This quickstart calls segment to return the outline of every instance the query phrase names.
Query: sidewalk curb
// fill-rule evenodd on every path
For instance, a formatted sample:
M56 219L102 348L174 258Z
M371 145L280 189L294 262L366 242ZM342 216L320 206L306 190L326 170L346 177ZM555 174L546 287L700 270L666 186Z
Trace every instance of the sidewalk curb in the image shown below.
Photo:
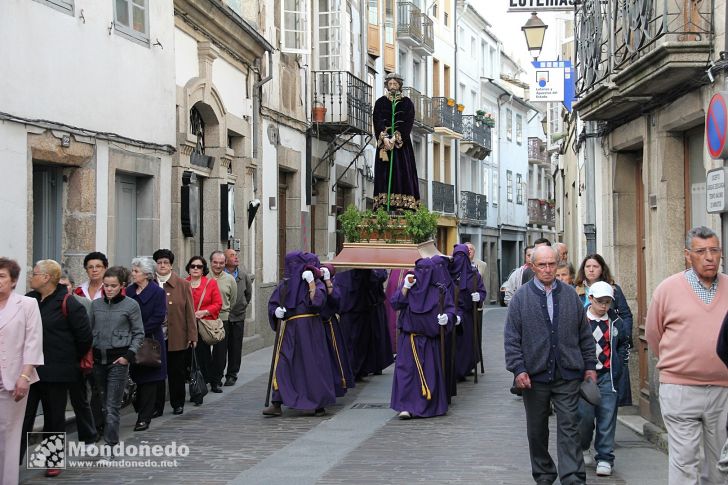
M618 422L630 429L650 442L658 449L664 453L668 453L668 448L667 433L660 427L650 422L638 415L617 415Z

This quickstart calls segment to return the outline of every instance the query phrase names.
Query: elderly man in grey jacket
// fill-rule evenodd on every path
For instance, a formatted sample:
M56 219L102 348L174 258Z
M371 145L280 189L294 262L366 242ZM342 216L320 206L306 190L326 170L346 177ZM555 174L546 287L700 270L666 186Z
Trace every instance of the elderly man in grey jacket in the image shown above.
M238 254L234 249L226 249L225 254L226 259L225 266L225 271L233 277L237 285L237 295L235 304L231 307L228 320L225 324L226 336L226 351L227 363L224 386L233 386L236 382L242 359L242 346L244 334L244 326L247 308L252 298L252 282L244 267L240 266Z
M557 469L548 450L548 419L551 400L557 416L558 475L563 485L586 484L585 467L579 441L579 424L578 407L580 382L589 379L596 381L596 361L595 342L581 302L574 289L556 280L555 276L558 254L552 247L544 246L535 249L532 255L532 267L536 277L520 287L511 300L505 325L504 336L506 368L514 374L516 387L522 389L526 416L532 475L537 484L551 484L557 479Z

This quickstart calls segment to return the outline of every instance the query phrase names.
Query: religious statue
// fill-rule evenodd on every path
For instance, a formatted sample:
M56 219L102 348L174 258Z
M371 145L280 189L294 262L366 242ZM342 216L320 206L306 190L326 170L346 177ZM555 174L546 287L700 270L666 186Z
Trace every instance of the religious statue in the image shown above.
M388 212L406 210L416 210L420 199L419 184L413 147L410 136L415 116L415 108L413 102L402 94L403 78L395 73L389 73L385 79L386 93L375 102L373 113L373 121L377 146L377 152L375 157L374 206L375 210L383 206Z

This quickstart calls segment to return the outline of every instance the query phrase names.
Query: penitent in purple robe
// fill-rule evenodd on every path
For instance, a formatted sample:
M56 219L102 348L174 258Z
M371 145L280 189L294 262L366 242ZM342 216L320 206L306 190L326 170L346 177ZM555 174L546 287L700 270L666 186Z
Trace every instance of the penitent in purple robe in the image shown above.
M420 198L419 185L414 150L410 136L415 117L415 108L413 103L409 98L398 93L394 98L388 95L380 97L375 103L373 114L374 135L377 140L378 147L375 158L374 205L375 209L382 207L386 208L389 183L390 163L392 176L390 196L390 210L401 209L416 210ZM401 146L388 152L386 161L380 157L381 141L383 136L392 137L392 116L394 103L394 129L395 135L401 142Z
M336 284L336 278L332 277L333 288L332 292L328 295L326 303L321 312L321 317L323 322L330 359L333 376L335 392L337 397L344 396L348 389L355 388L355 379L350 365L346 342L341 326L337 317L339 309L339 293ZM335 271L332 266L326 265L333 276Z
M355 269L336 274L340 300L340 320L344 333L349 335L348 347L350 360L353 373L358 380L371 374L379 374L394 362L384 303L385 298L383 284L386 278L386 270Z
M481 277L476 268L473 267L469 259L467 246L463 244L455 244L450 269L450 273L455 287L457 312L461 319L461 323L456 332L456 345L455 374L456 378L462 380L475 369L478 358L478 352L474 335L475 331L473 309L482 305L485 300L486 292ZM477 291L480 295L480 302L474 303L470 295Z
M398 291L402 284L404 275L406 274L407 270L403 269L392 269L389 273L385 293L385 306L390 339L392 343L392 352L397 353L396 343L397 333L396 328L398 316L396 311L391 304L391 297Z
M308 285L301 277L304 270L313 268L307 266L303 252L292 252L287 255L285 261L285 278L274 291L268 303L268 313L271 326L275 330L277 323L274 312L279 305L287 309L280 333L279 350L274 348L276 354L272 401L280 402L289 407L302 410L311 410L335 404L335 393L329 353L320 312L326 302L326 290L322 281L316 280L316 290L313 299L309 298Z
M455 308L451 297L446 288L447 281L438 275L436 265L428 258L421 258L416 263L414 271L416 282L405 297L402 293L402 288L392 297L391 303L400 313L398 323L400 333L398 339L398 351L394 373L390 407L398 412L407 411L413 416L422 417L431 417L446 414L448 407L446 382L440 348L440 327L436 316L441 312L448 315L448 322L443 332L451 331L455 321Z

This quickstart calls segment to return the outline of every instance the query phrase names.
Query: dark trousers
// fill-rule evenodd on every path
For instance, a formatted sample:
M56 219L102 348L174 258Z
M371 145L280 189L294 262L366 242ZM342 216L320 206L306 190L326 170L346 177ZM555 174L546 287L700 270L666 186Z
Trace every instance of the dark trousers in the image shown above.
M43 429L44 432L65 432L65 411L69 387L70 383L44 382L38 381L30 386L25 413L20 448L20 456L21 464L25 453L27 445L27 433L33 431L34 425L39 403L42 404L44 424Z
M206 343L201 339L199 339L195 350L198 365L207 384L214 382L212 379L212 349L210 345Z
M93 371L99 391L99 395L102 405L102 410L105 419L104 434L105 443L112 446L119 442L119 433L121 404L128 377L129 365L113 364L103 364L95 363Z
M150 422L154 411L157 398L158 387L159 381L155 381L153 382L137 384L137 407L138 415L137 422Z
M167 367L170 401L171 408L184 407L186 391L185 390L185 384L189 376L188 370L191 359L191 353L190 349L176 351L171 351L167 353Z
M96 441L97 435L97 430L95 424L94 415L88 397L89 396L86 377L84 376L78 381L70 384L69 389L69 395L76 419L76 425L78 436L78 440L87 443L92 443Z
M557 440L558 476L563 485L586 484L586 474L580 442L578 403L580 380L568 380L558 379L549 384L532 382L532 388L523 390L523 400L526 413L528 439L533 478L537 482L541 481L552 483L557 479L557 469L548 450L549 436L549 418L550 402L553 402L557 420Z
M157 382L155 397L154 410L157 416L163 415L166 399L166 384L164 380Z
M244 325L244 321L235 322L225 321L224 324L226 336L224 340L214 345L212 353L212 362L213 372L211 377L213 382L221 383L223 375L228 378L236 378L241 365Z

